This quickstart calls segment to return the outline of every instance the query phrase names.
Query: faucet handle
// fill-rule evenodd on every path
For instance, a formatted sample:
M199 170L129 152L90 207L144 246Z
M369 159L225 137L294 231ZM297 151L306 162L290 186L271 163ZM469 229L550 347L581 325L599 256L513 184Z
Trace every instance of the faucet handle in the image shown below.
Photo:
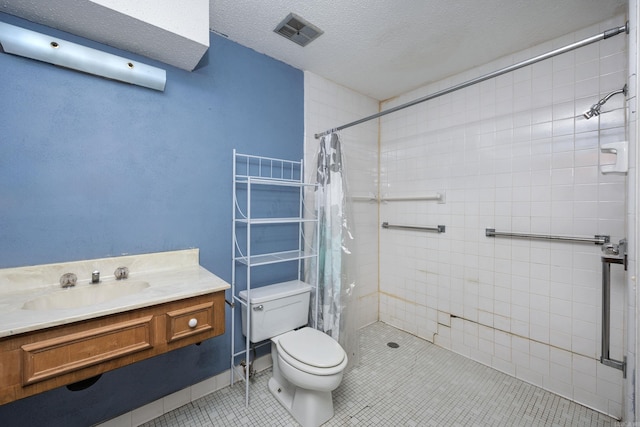
M77 282L77 275L73 273L65 273L60 277L59 282L61 286L61 287L66 288L75 286Z
M116 280L127 279L129 274L129 269L126 267L119 267L114 271L114 275L116 279Z

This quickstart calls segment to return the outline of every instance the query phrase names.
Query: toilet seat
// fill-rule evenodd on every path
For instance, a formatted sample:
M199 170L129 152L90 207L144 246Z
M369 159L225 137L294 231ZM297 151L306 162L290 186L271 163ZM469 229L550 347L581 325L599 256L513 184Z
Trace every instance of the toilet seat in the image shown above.
M347 359L345 352L339 344L331 337L317 330L307 327L286 333L279 337L277 343L280 350L279 355L288 363L299 370L316 375L333 375L342 371L346 365Z

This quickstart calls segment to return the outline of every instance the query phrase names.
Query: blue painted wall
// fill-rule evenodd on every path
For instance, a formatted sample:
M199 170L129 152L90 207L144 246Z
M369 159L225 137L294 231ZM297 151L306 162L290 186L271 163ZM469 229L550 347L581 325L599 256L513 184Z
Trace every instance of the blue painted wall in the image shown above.
M207 56L192 73L0 13L0 20L167 69L167 83L165 93L87 75L16 56L0 53L0 268L200 247L200 264L229 282L231 274L231 198L232 148L246 153L297 160L303 156L303 72L213 34ZM228 335L107 373L91 388L74 393L62 388L0 406L1 425L87 426L111 418L228 369L230 339Z

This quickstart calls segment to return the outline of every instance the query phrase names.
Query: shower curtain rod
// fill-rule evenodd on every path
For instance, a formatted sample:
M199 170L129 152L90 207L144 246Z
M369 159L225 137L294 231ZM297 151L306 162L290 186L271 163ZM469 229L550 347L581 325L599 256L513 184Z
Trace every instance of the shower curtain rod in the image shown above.
M400 105L343 125L314 135L316 140L321 137L386 115L415 105L456 91L524 67L541 61L576 49L614 36L624 32L629 34L628 21L624 26L616 27L605 31L601 33L571 44L509 66L439 91Z

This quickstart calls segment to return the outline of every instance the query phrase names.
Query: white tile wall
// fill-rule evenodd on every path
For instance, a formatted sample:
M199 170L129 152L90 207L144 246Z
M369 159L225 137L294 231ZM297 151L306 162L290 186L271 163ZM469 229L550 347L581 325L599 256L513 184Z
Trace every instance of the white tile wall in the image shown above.
M629 19L630 33L628 51L628 60L629 64L628 77L629 90L628 103L628 120L629 152L630 164L628 176L627 201L628 251L628 257L627 300L627 327L625 337L627 341L626 351L628 376L624 384L625 388L623 406L624 419L632 420L638 418L634 412L640 402L639 387L636 375L636 369L638 362L636 348L638 340L637 334L639 330L636 309L638 305L637 299L640 295L636 290L636 279L638 275L638 253L636 249L638 244L638 174L637 169L639 152L637 148L638 136L637 113L637 101L638 87L637 83L638 57L638 44L639 39L638 26L640 11L637 0L629 1Z
M379 103L375 100L343 87L309 72L305 72L305 159L307 171L311 171L314 159L317 153L318 141L313 135L378 112ZM356 316L356 326L360 328L378 320L378 208L376 203L361 201L351 203L353 218L352 230L355 234L356 271L352 272L355 276L355 303L348 314ZM345 156L348 190L353 196L376 197L378 193L378 121L375 120L364 124L341 131L340 135Z
M599 144L625 139L625 104L621 96L610 99L597 119L585 120L580 115L599 97L622 86L628 73L625 37L616 37L382 118L379 135L381 148L378 160L378 124L376 120L341 132L347 156L351 194L358 196L376 195L397 196L445 192L447 202L394 202L381 205L379 218L376 204L353 203L358 246L356 308L359 327L380 319L479 361L617 417L622 411L622 379L619 371L598 365L600 336L600 266L597 246L538 241L525 241L485 238L484 227L524 232L580 235L609 234L614 242L625 236L626 177L599 174L599 166L614 161L611 156L599 154ZM318 143L313 134L379 111L377 102L306 71L305 76L305 158L311 162ZM622 17L535 47L396 98L382 108L394 106L619 25ZM612 357L623 357L624 287L614 285L612 311ZM380 234L380 266L377 253L379 224L383 221L424 225L446 224L448 230L443 236L384 229ZM623 273L614 269L613 284L625 283ZM635 293L628 300L630 313L635 305Z
M391 197L446 192L446 203L424 202L391 202L380 206L380 221L413 225L446 225L446 234L393 230L380 231L380 320L384 321L495 368L616 417L622 416L622 372L600 364L600 249L595 245L485 237L485 227L505 231L588 236L607 233L614 243L626 236L626 176L599 174L600 165L613 162L613 157L599 154L599 144L626 139L626 110L623 96L612 97L599 117L587 121L580 115L607 92L623 87L627 79L627 37L618 36L380 118L380 192ZM383 105L383 110L620 25L627 19L622 16L403 95ZM612 357L622 360L624 335L625 275L614 265L612 281Z

